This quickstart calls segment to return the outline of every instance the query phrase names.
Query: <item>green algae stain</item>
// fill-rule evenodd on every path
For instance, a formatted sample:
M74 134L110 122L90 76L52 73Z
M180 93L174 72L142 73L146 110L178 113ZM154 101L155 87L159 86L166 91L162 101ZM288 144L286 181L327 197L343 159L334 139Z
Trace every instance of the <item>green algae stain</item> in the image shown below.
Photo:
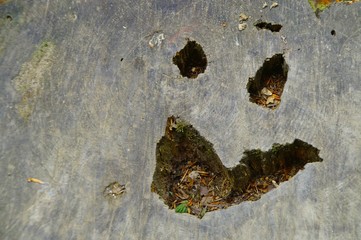
M20 116L26 121L28 121L34 109L36 102L38 98L41 94L43 90L44 86L44 82L53 62L53 58L55 46L52 42L44 41L40 45L33 53L29 61L25 62L22 66L20 71L17 77L13 80L15 88L21 96L21 100L16 104L16 108Z
M333 4L336 3L340 3L351 4L357 2L359 2L359 0L308 0L309 3L311 7L316 14L316 16L318 16L320 12L321 12L329 7Z

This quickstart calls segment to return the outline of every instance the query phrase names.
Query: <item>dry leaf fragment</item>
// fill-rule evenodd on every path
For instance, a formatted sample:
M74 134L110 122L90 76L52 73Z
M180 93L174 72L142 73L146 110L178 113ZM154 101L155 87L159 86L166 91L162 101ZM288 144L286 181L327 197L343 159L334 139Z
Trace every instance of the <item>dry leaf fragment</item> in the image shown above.
M270 9L278 7L278 3L277 2L273 2L270 7Z
M194 179L192 180L196 179L200 177L200 175L197 171L194 171L190 172L188 176L192 179Z
M200 175L207 176L209 175L209 173L204 171L197 171Z
M34 178L28 178L27 181L29 182L41 184L44 184L44 182L38 179Z
M277 188L279 186L274 179L273 181L272 179L272 184L275 185L273 186Z
M239 17L239 21L242 22L243 21L247 21L249 17L250 16L245 15L247 14L241 13Z
M247 23L240 23L238 26L239 31L242 31L246 29L247 27Z
M274 102L275 99L273 95L271 97L270 95L267 99L266 103L267 105Z
M265 86L261 91L262 94L267 96L271 96L272 94L272 93L269 89L268 90Z
M276 94L271 95L273 96L275 100L280 100L280 96Z

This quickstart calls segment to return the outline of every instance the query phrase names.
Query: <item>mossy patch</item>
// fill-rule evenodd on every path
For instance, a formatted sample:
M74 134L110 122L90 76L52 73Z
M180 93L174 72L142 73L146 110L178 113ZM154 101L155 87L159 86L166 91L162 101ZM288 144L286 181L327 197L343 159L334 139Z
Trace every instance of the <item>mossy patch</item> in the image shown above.
M195 129L191 125L172 116L168 119L165 134L157 145L156 155L157 159L156 169L153 178L152 191L156 192L164 199L166 204L171 207L176 203L178 191L176 190L180 184L191 179L185 179L184 174L185 168L189 167L188 172L202 172L207 173L208 180L212 179L208 186L218 197L226 197L231 193L232 179L227 168L225 168L213 148L212 144L199 134L199 132ZM192 195L194 200L200 200L201 196L199 190L183 192L184 197ZM197 181L196 176L192 181Z
M52 65L55 46L52 42L44 41L40 45L33 53L29 61L25 62L22 66L20 71L17 77L13 80L14 86L17 91L21 96L21 100L16 104L16 108L20 116L27 122L32 113L34 109L37 100L43 91L46 75L49 71Z
M289 180L293 176L308 163L323 161L318 155L319 150L297 138L292 144L274 144L271 150L264 152L258 149L245 151L240 163L232 168L226 168L221 161L210 143L190 124L171 115L167 120L165 134L158 143L156 149L156 167L151 188L155 192L164 200L165 204L179 213L189 213L202 218L206 212L222 209L246 201L258 200L263 194L277 187L281 182Z

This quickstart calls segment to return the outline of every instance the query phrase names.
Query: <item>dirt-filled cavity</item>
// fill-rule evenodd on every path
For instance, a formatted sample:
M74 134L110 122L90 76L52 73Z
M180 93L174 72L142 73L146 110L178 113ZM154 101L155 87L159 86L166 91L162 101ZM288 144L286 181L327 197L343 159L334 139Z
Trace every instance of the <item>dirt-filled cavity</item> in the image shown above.
M276 109L281 102L281 96L283 92L284 87L287 80L287 76L289 67L288 67L282 54L276 54L273 56L265 60L262 67L260 67L256 73L255 77L249 78L249 83L248 81L247 88L250 95L249 100L252 102L264 107L271 109Z
M246 201L254 201L259 199L262 195L279 186L281 182L287 181L308 163L313 162L319 162L323 160L318 156L320 150L296 138L292 144L274 144L272 148L265 152L258 149L245 151L243 156L238 165L232 168L226 168L221 161L210 143L190 124L178 118L172 116L167 119L165 134L158 143L156 149L156 168L153 176L152 191L157 193L169 207L179 213L188 213L202 218L206 212L222 209Z

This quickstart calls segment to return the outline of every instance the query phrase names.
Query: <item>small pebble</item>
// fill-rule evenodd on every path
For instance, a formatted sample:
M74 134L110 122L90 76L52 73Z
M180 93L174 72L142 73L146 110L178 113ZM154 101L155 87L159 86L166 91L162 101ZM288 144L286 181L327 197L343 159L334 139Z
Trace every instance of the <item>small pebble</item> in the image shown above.
M267 96L271 96L272 94L272 93L269 89L268 90L265 86L261 91L262 94Z
M278 3L276 2L272 3L272 5L270 7L270 9L278 7Z
M240 23L238 26L239 31L242 31L246 29L247 27L247 23Z
M243 13L241 13L239 17L239 21L241 22L242 21L247 21L249 17L250 16L248 16Z

